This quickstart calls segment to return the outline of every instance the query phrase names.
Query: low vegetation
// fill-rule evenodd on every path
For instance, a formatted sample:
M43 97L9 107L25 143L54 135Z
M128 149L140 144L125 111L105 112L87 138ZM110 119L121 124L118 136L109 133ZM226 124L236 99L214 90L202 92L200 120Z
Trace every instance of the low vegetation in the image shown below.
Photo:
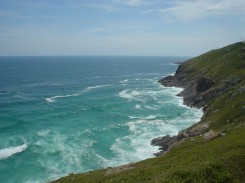
M245 182L245 43L235 43L235 44L216 50L214 50L181 64L183 69L189 72L188 79L191 80L201 75L211 79L215 82L215 85L209 89L209 94L213 92L220 92L213 98L206 103L204 107L205 114L199 124L209 124L209 130L214 131L217 135L209 140L205 140L202 135L187 138L179 145L173 148L169 152L162 156L123 166L114 168L110 168L79 174L73 174L55 181L53 181L58 183L83 182L100 183L98 182L119 183L131 182L150 183L219 183Z

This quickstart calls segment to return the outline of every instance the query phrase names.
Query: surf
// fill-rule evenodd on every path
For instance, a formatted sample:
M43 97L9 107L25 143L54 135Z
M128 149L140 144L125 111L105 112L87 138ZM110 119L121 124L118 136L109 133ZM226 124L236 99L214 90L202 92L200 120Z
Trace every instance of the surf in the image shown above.
M23 145L12 147L10 147L3 149L0 150L0 160L6 159L14 155L22 152L26 150L27 148L27 144L21 144Z

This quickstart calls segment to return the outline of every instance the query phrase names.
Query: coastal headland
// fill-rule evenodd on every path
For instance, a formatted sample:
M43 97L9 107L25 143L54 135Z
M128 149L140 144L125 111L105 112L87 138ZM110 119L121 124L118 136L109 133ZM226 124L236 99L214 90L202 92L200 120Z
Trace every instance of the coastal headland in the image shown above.
M165 136L156 138L152 140L152 145L159 146L160 152L156 153L156 157L139 162L112 168L77 174L72 174L53 182L150 182L189 182L218 183L245 182L245 80L245 43L239 42L220 49L213 50L194 58L180 64L174 76L169 76L158 81L166 87L180 87L185 89L178 96L182 96L185 104L192 107L202 108L204 113L200 122L180 132L175 136Z

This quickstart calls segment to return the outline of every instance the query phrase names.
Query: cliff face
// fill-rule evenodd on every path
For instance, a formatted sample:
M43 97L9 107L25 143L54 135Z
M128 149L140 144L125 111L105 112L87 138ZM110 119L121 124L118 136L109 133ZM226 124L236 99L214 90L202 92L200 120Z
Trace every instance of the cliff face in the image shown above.
M135 163L118 167L105 169L81 174L71 174L68 176L60 179L54 182L111 182L161 182L165 183L174 182L191 182L214 183L223 182L230 183L237 182L241 183L245 182L245 83L245 43L236 43L226 47L206 53L197 57L182 63L178 68L175 75L159 80L160 83L167 87L181 87L185 89L178 95L183 96L185 104L195 107L203 108L204 114L200 122L182 131L177 135L173 137L169 136L160 137L152 140L152 145L160 146L160 151L157 155L165 155Z
M237 107L237 111L240 111L238 115L231 114L229 117L232 121L239 120L241 116L244 118L243 112L244 114L245 105L244 94L243 90L245 81L245 60L244 43L237 43L221 49L212 51L190 60L181 64L178 68L174 76L169 76L158 81L166 87L180 87L185 89L177 95L182 96L186 105L199 108L203 107L204 115L202 118L202 122L206 122L205 126L198 124L182 131L176 136L172 137L166 136L152 140L152 145L160 146L161 152L155 155L161 155L170 150L184 139L195 136L203 135L212 129L209 126L216 123L207 120L214 111L218 112L221 109L212 106L212 101L219 97L228 98L225 100L231 104L224 104L226 105L230 105L234 108ZM239 94L240 92L240 105L234 104L232 98ZM218 133L213 133L213 137L220 136L224 130L220 129ZM240 88L238 92L233 92L236 88ZM227 93L231 94L231 98L226 96ZM226 126L224 121L222 129ZM220 114L221 116L225 116L225 114Z

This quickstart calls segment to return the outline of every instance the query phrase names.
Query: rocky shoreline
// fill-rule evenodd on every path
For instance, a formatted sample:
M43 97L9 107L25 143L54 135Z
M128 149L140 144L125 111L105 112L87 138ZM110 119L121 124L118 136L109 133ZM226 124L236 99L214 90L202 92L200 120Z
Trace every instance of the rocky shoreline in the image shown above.
M163 85L167 87L180 87L185 89L178 96L182 96L185 104L192 107L202 108L203 115L200 121L194 125L178 133L178 135L172 137L168 135L163 137L156 138L152 140L152 145L160 146L160 152L155 155L159 157L149 159L139 162L113 168L109 168L80 174L71 174L53 182L59 183L70 182L244 182L245 178L245 171L244 167L245 161L244 147L245 121L245 114L244 116L245 105L245 43L239 42L216 50L211 51L180 64L174 76L169 76L158 81ZM175 147L175 151L169 151ZM167 153L169 156L161 156Z
M205 117L207 111L209 107L208 102L212 100L218 96L223 94L227 91L232 87L240 83L245 77L239 78L231 78L227 80L223 81L218 81L213 78L209 78L205 76L206 69L204 69L199 74L195 73L190 67L186 67L186 62L182 62L179 66L174 76L168 76L158 81L161 84L166 87L179 87L185 89L177 95L183 97L184 103L185 105L193 107L202 108L204 113L202 117ZM154 155L160 156L169 152L172 148L177 146L187 139L197 136L202 136L206 142L216 137L226 135L222 132L215 133L212 129L211 131L208 123L202 124L198 123L186 129L179 132L178 135L172 137L168 135L166 136L156 138L151 141L151 145L158 146L160 151ZM220 87L216 87L220 82L225 83Z

